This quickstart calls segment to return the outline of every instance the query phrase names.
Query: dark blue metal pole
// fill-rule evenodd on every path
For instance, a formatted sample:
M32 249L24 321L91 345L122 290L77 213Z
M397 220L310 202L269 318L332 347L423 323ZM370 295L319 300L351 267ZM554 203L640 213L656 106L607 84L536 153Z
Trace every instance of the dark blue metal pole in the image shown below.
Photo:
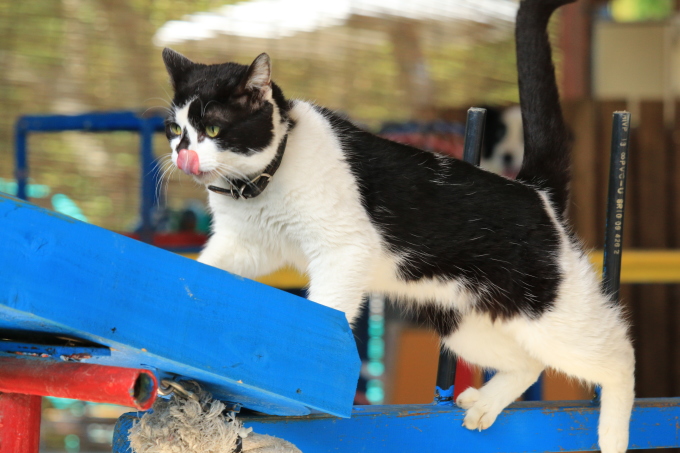
M27 151L27 133L23 119L20 119L15 125L15 177L17 185L17 191L16 196L21 199L28 200L27 189L28 168Z
M486 115L486 109L473 107L468 109L464 143L464 151L463 160L474 165L479 166L481 158L481 149L482 149Z
M629 155L628 149L630 128L630 112L615 112L613 116L609 182L606 221L603 272L603 289L617 300L619 294L622 247L627 164Z
M620 285L620 280L625 196L627 165L629 154L628 150L630 127L630 112L614 112L612 123L612 136L610 156L610 170L609 175L603 263L603 270L602 287L606 294L610 294L614 300L618 300ZM595 389L595 401L599 401L601 396L601 389L598 385Z
M481 157L486 114L486 109L473 107L468 110L467 115L464 148L464 160L474 165L479 165ZM455 379L457 357L441 345L440 350L435 392L435 403L440 404L450 404L453 402L454 390L453 386Z

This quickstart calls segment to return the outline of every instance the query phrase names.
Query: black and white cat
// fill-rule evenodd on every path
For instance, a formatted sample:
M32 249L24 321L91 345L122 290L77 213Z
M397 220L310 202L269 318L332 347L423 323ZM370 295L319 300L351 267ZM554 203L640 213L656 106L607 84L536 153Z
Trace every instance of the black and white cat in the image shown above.
M514 179L520 171L524 152L524 137L521 110L519 104L505 108L486 107L487 111L481 160L481 167L488 171Z
M525 158L516 182L457 160L388 141L363 130L329 110L306 102L285 100L280 88L271 81L270 57L263 53L249 66L232 63L212 65L197 64L167 48L162 53L176 94L166 128L174 164L209 189L209 203L214 219L212 235L198 260L249 278L266 274L289 264L310 276L309 299L345 312L350 321L354 320L365 295L376 291L411 307L425 307L438 314L432 321L444 344L468 362L499 371L482 389L467 389L456 401L465 410L464 427L483 430L548 367L602 386L602 406L599 429L601 451L608 453L625 452L628 441L628 427L634 393L634 355L620 307L600 289L599 280L564 218L568 198L570 138L562 118L546 29L552 11L571 0L523 0L517 17L517 42L521 106L525 128Z

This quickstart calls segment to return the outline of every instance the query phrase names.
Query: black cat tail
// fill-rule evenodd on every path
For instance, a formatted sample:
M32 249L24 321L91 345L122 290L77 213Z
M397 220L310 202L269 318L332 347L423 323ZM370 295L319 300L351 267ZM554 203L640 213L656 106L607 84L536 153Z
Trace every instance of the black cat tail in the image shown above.
M571 135L563 119L547 30L547 26L551 15L557 8L575 0L521 0L516 23L516 43L519 90L524 132L524 157L522 167L516 179L550 192L552 202L559 216L563 216L567 207L571 174L570 167Z

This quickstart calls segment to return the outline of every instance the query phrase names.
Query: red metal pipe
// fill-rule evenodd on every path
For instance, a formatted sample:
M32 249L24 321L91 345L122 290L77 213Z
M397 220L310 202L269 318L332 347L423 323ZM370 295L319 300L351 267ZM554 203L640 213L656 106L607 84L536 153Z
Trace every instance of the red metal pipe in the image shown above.
M116 404L133 407L144 411L151 407L156 398L157 382L155 375L149 370L114 367L91 364L17 358L0 358L0 392L68 398L94 402Z
M0 453L38 453L40 440L41 403L42 397L22 394L0 393Z

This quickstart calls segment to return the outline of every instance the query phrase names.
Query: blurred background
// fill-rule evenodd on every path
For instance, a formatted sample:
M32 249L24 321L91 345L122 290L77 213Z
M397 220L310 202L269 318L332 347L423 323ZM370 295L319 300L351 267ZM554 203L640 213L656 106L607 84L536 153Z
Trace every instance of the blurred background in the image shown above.
M157 0L0 0L0 191L16 193L14 128L22 115L128 111L144 117L163 116L172 93L160 54L168 46L201 63L235 61L248 65L260 52L268 52L273 59L273 78L288 97L308 100L345 113L368 130L439 152L461 156L465 111L471 106L488 106L500 114L518 102L514 49L514 18L518 4L515 0L338 0L330 2L303 0L201 1ZM562 10L549 26L565 114L575 135L573 198L569 217L588 248L601 249L603 243L605 193L612 111L626 109L632 112L633 128L624 245L629 249L660 250L680 248L680 179L678 94L680 90L680 8L675 0L583 0ZM160 176L140 171L140 137L137 133L116 131L105 133L63 132L28 134L28 194L32 202L128 235L140 230L141 180ZM355 333L364 362L357 403L422 403L432 401L439 340L415 319L405 318L388 301L373 296ZM664 264L657 261L647 266L653 269L675 267L676 273L625 276L621 296L631 316L637 355L637 392L640 397L680 396L680 288L676 261ZM81 452L110 451L112 427L122 408L45 397L42 452ZM152 226L157 233L191 232L190 243L164 242L164 246L194 253L208 229L204 190L176 171L165 175L158 191L159 205L152 213ZM548 375L542 390L544 399L588 398L591 391L559 376ZM304 278L285 272L269 282L293 291L304 285ZM161 158L169 149L163 133L153 139L153 155ZM499 136L513 125L499 120Z

